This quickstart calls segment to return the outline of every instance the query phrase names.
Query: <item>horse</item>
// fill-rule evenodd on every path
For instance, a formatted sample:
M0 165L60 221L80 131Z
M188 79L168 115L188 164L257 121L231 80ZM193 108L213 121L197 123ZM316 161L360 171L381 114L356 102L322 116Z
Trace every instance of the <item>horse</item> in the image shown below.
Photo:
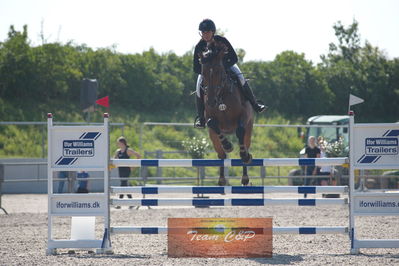
M244 166L241 180L241 184L245 186L249 184L249 179L246 165L252 162L252 156L249 151L254 120L254 112L251 105L244 97L239 86L241 86L240 82L226 72L223 62L223 58L227 50L226 46L222 43L213 42L207 46L207 51L200 53L201 73L203 78L202 85L204 96L206 124L208 128L208 133L219 159L227 159L227 153L233 152L233 144L224 136L235 133L238 139L240 151L239 154ZM220 170L218 185L222 186L226 185L226 182L223 165Z

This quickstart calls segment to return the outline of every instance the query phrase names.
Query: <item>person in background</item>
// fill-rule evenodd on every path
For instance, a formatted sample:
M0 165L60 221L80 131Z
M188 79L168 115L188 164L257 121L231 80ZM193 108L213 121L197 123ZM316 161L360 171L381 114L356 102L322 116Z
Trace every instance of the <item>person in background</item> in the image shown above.
M88 183L87 179L89 176L89 174L88 173L84 171L79 171L81 172L77 173L78 182L78 186L77 193L87 193L89 192L87 188ZM82 180L82 179L86 179L87 180Z
M58 178L61 179L67 179L69 175L70 174L66 171L62 171L58 172ZM65 181L64 180L60 180L62 181L59 181L58 186L58 191L56 192L60 193L63 193Z
M328 176L328 178L324 178L320 179L320 182L318 182L318 185L327 186L328 184L328 182L331 176L332 171L331 166L323 166L319 168L319 170L318 174L321 175ZM327 158L326 150L326 146L327 142L325 141L323 137L320 136L318 139L318 142L320 150L320 158Z
M316 140L314 136L309 136L307 146L305 150L305 157L308 158L320 158L320 150L317 146L316 144ZM317 167L315 166L306 166L305 172L306 174L304 185L309 185L313 184L314 180L313 178L308 178L317 174ZM307 194L304 194L305 198L307 197Z
M138 152L137 152L130 148L126 140L123 136L122 136L117 139L117 144L119 148L116 150L114 158L119 159L130 159L131 156L133 156L140 160L141 156ZM121 178L120 183L121 186L128 186L128 182L127 178L129 177L131 172L131 168L129 167L118 167L119 177ZM120 194L119 197L121 200L124 196L124 194ZM128 199L129 198L133 198L131 194L127 194ZM120 209L120 206L115 207Z

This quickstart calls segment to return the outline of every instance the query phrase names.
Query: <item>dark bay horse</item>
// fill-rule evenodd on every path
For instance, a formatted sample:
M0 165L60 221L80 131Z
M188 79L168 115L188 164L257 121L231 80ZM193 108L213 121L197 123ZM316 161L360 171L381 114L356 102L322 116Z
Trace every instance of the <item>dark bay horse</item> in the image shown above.
M200 58L202 67L202 71L205 108L205 116L209 130L209 135L219 159L227 159L227 153L233 152L233 145L224 135L235 133L238 139L240 151L240 157L244 165L252 162L252 156L249 152L254 116L252 107L241 93L239 81L235 82L231 76L227 74L223 64L223 59L227 48L221 43L217 43L213 42L208 48L206 52L200 54ZM248 185L249 181L247 170L247 166L243 166L243 174L241 180L242 185ZM220 167L220 174L218 184L223 187L226 183L224 173L224 167Z

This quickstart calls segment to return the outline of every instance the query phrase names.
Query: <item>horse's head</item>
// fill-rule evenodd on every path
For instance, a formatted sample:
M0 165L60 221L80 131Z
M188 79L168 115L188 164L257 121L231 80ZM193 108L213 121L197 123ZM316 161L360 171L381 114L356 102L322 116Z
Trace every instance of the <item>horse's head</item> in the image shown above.
M223 58L226 53L226 46L221 43L212 42L211 44L207 46L207 50L199 55L202 68L203 83L207 100L207 104L211 107L215 107L217 103L217 97L220 93L224 86L226 78L226 74L223 63Z

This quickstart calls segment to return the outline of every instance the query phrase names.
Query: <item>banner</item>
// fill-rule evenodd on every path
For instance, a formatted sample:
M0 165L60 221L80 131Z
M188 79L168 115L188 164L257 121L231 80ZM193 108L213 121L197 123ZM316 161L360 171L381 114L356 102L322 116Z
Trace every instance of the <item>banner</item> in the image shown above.
M353 146L354 162L354 166L358 169L399 169L399 124L356 124L353 126L354 142Z
M168 257L207 257L220 258L224 257L239 258L249 258L272 257L272 218L168 218Z
M51 134L50 138L51 144L51 156L50 160L52 168L69 168L73 171L73 168L85 168L89 169L98 168L104 168L104 165L108 158L108 155L106 151L107 141L105 134L105 128L102 126L75 126L67 129L64 127L55 127L51 128Z

